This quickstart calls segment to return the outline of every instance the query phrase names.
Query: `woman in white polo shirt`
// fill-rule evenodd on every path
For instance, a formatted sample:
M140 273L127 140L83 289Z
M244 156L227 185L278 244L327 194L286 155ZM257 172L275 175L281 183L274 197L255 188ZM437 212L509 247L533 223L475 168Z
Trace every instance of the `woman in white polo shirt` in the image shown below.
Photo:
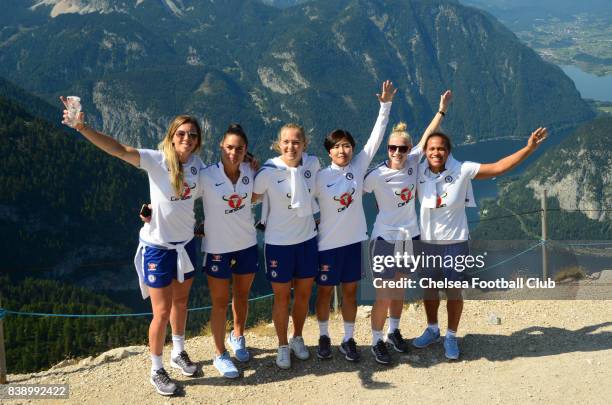
M224 378L237 378L239 373L225 348L225 338L226 316L229 299L230 279L232 280L232 295L233 329L228 336L227 342L239 362L246 362L251 358L246 346L244 332L248 310L248 296L258 268L258 250L252 210L252 198L255 172L250 163L243 162L247 156L248 140L246 134L239 124L231 124L226 131L220 143L221 153L221 162L210 165L200 172L201 182L204 189L203 200L205 221L202 248L204 254L203 269L207 276L209 289L212 301L211 324L216 353L213 364Z
M458 162L451 156L451 143L448 136L440 132L435 132L428 137L425 147L426 160L419 165L419 180L417 186L419 201L421 205L420 216L422 246L426 256L438 255L444 258L442 267L421 268L422 277L438 281L464 281L464 273L443 265L447 262L446 257L464 256L469 254L468 243L469 231L465 207L475 206L471 183L471 179L485 179L502 175L513 169L529 156L547 136L547 128L538 128L531 134L525 147L514 153L492 164L483 164L471 162ZM447 288L448 327L444 342L445 356L450 359L458 359L459 353L456 335L463 307L463 301L460 288ZM421 348L440 340L437 314L440 300L437 289L425 289L424 304L428 325L423 334L413 341L414 347Z
M328 330L328 324L331 297L334 286L342 284L342 312L344 323L344 337L338 348L347 361L357 361L360 357L353 335L357 308L357 292L358 282L361 278L361 242L367 239L367 229L362 200L364 176L384 136L393 98L397 91L389 80L382 84L381 94L377 95L380 105L377 119L370 136L362 151L353 157L355 142L351 134L347 130L337 129L328 134L324 142L325 147L331 159L331 165L320 171L317 177L316 194L321 210L318 241L319 259L319 272L317 278L317 290L316 311L319 324L320 334L317 356L323 359L331 357L331 341Z
M265 224L265 249L266 277L271 283L274 294L273 311L272 315L279 343L276 363L279 368L286 369L291 366L291 352L302 361L310 357L302 337L302 330L308 311L308 305L313 282L318 270L317 253L316 226L313 215L318 209L313 194L316 177L320 167L318 158L304 154L307 143L304 128L295 124L287 124L280 129L277 140L273 144L273 148L281 155L267 161L257 173L253 192L257 195L264 195L264 207L262 211L262 220ZM288 322L292 287L294 292L294 301L291 314L293 322L293 337L288 341Z
M413 254L413 246L420 237L420 231L415 206L418 165L423 155L423 148L428 134L438 131L452 98L452 93L448 90L440 96L439 109L424 132L418 145L413 148L411 137L407 130L406 124L400 123L394 127L389 137L387 147L388 159L367 173L364 182L364 191L374 193L377 202L378 212L372 231L372 256L395 256L395 252ZM372 353L379 364L389 364L391 360L387 346L383 340L383 328L389 312L389 326L386 340L396 352L406 352L409 346L402 336L399 327L404 301L405 288L392 289L378 288L376 292L376 299L372 309L371 321L372 329ZM402 273L409 273L415 269L397 269L392 267L378 273L374 273L372 277L387 280L399 280Z
M184 338L189 292L193 279L196 254L193 231L195 220L193 208L195 199L202 195L199 176L203 163L196 153L201 145L201 130L196 118L184 115L177 116L170 125L158 151L146 149L137 149L121 144L111 137L96 131L84 124L84 113L80 113L75 120L64 110L64 123L75 129L101 150L146 171L149 179L151 203L153 210L151 221L145 224L140 232L140 243L135 260L143 298L150 296L153 315L149 330L149 341L152 363L150 381L161 395L173 395L177 387L163 367L162 354L168 321L172 328L173 346L170 363L185 375L192 376L197 370L184 349Z

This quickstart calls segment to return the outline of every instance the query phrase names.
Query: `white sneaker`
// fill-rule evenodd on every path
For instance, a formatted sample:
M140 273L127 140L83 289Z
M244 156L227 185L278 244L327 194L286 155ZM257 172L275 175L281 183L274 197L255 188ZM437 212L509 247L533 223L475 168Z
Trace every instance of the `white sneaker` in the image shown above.
M294 336L289 341L289 346L291 350L299 360L307 360L310 356L309 349L305 346L303 338L300 336Z
M291 362L290 349L288 345L283 345L285 346L279 346L278 349L276 361L276 364L279 368L284 369L289 369L291 366Z

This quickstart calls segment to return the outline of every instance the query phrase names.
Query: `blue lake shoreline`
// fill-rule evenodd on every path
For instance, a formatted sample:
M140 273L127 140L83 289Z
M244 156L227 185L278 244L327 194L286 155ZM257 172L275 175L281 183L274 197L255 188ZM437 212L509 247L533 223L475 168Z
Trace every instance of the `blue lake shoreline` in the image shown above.
M582 71L579 67L572 65L561 65L559 66L568 77L574 82L577 89L581 93L582 98L595 100L612 102L612 75L599 76Z

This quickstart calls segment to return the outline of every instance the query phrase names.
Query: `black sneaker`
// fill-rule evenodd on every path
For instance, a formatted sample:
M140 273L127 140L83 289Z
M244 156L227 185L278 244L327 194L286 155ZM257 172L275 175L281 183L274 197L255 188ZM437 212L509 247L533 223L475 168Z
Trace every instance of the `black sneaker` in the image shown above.
M387 343L390 343L394 350L401 353L406 353L409 348L407 341L403 338L399 329L395 329L393 333L389 333L387 336Z
M197 371L197 367L190 359L186 351L182 351L179 355L171 359L170 363L173 368L180 369L182 374L186 376L193 376Z
M151 384L155 387L157 392L162 395L168 396L172 395L176 392L177 388L176 384L171 380L168 374L164 368L162 368L155 371L151 376L150 380Z
M381 340L379 340L376 345L371 347L372 354L374 355L375 361L381 364L390 364L391 360L386 343Z
M318 347L317 352L317 357L320 359L329 359L332 357L331 346L331 342L330 338L326 335L321 335L319 339Z
M357 348L356 341L351 337L348 341L342 342L339 348L340 352L345 355L345 359L349 361L358 361L360 358L360 354Z

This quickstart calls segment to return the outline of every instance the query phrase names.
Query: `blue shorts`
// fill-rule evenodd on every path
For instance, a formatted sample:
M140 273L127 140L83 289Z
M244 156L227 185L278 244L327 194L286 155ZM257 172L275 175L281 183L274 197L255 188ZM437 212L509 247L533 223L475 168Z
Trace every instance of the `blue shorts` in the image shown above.
M257 245L252 246L242 250L220 254L205 253L203 264L203 271L209 276L222 279L230 279L233 274L242 275L256 273L259 267L258 258L258 252Z
M266 278L271 282L285 283L290 281L295 278L314 278L318 272L317 247L317 237L311 239L294 245L277 245L265 244L265 248Z
M156 288L161 288L169 286L173 279L177 279L177 254L176 250L145 246L143 257L144 275L145 284L149 287ZM191 261L192 265L196 266L196 240L195 238L185 245L185 248ZM184 279L189 279L195 276L195 270L184 275Z
M420 278L429 278L436 281L442 281L446 280L456 282L465 281L467 276L464 271L458 271L450 264L456 262L458 256L465 256L469 255L469 245L467 240L450 244L432 244L421 242L422 251L425 255L429 256L419 270L419 274ZM438 260L438 255L442 259Z
M323 251L319 251L319 271L316 281L318 285L331 286L335 286L341 283L355 282L361 280L362 255L361 246L361 241L357 243Z
M420 236L416 236L412 238L412 248L410 251L410 242L406 241L403 245L403 250L399 249L396 250L396 241L387 241L380 237L375 240L371 241L370 250L372 259L373 261L375 256L388 256L395 257L398 252L402 257L405 253L416 256L421 251L420 244ZM403 259L401 262L402 265L398 267L394 261L392 266L387 266L382 263L380 263L383 267L382 271L373 271L373 278L379 278L385 280L393 280L398 272L404 275L410 275L415 274L416 270L412 267L406 267Z

